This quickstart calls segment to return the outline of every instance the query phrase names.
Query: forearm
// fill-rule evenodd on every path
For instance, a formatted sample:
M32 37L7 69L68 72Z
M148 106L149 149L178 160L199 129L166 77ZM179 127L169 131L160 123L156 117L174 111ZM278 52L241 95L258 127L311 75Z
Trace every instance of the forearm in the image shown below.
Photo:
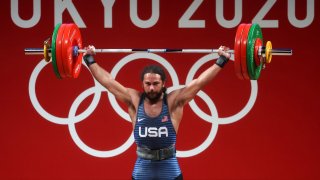
M228 62L228 58L223 57L221 58L220 58L210 67L201 73L197 78L192 81L183 89L181 94L183 94L178 98L181 100L182 104L184 104L188 102L195 97L198 92L206 85L216 77L219 72L223 69L224 65Z
M217 75L222 69L223 68L216 64L213 64L213 65L200 74L198 78L194 80L198 81L197 82L197 85L199 89L199 90L204 86L214 79Z
M196 91L200 90L202 87L209 83L212 79L216 77L217 75L223 68L227 63L229 61L230 55L228 54L222 54L216 61L213 65L200 74L198 78L196 79L195 80L196 84L195 87ZM228 55L228 57L224 56L227 55Z
M91 72L91 73L95 79L118 99L124 102L129 105L131 104L131 98L128 92L128 89L123 86L114 79L109 72L108 72L97 64L94 59L92 55L88 55L84 56L84 59Z
M98 65L95 60L93 56L89 54L86 54L83 58L85 62L89 68L92 74L97 81L101 84L106 87L108 84L106 83L109 81L107 80L112 78L110 74L111 73L109 73Z
M92 64L89 67L90 70L95 79L101 84L107 88L108 88L108 80L110 81L112 78L111 74L102 68L96 63Z

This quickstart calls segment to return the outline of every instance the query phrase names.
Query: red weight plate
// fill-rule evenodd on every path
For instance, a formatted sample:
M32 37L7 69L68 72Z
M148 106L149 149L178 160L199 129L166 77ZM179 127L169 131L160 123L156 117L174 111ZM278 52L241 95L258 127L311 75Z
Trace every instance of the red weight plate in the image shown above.
M77 78L79 75L81 69L82 63L82 53L80 53L76 56L73 56L73 47L77 45L80 50L82 47L82 40L79 28L74 24L68 24L66 29L64 33L64 39L63 48L64 48L63 52L64 62L64 66L67 76L73 78Z
M66 73L64 71L63 64L63 60L62 53L63 55L62 49L63 51L62 46L62 44L63 36L66 25L67 24L61 24L60 28L59 28L56 40L56 58L58 70L61 77L61 78L65 78L66 77Z
M72 26L72 33L71 33L73 38L71 42L72 42L72 46L78 46L79 49L81 49L83 48L82 44L82 40L81 33L78 27L74 23ZM79 75L81 71L82 63L83 54L81 53L77 54L79 55L73 57L73 59L74 65L72 70L73 72L73 78L77 78ZM72 55L72 53L73 49L70 49Z
M260 66L261 62L262 64L261 60L262 56L259 56L259 49L262 45L262 40L259 38L257 38L254 45L254 55L255 63L257 67Z
M69 55L70 57L69 49L72 48L70 41L70 34L71 26L70 24L66 24L66 25L63 36L62 51L63 67L67 77L72 77L72 68L73 64L72 63L72 56L70 59Z
M247 50L247 41L249 30L250 30L251 24L246 24L243 30L242 36L241 39L241 64L242 74L245 80L250 80L250 78L248 73L247 64L247 54L246 56Z
M244 78L242 74L241 65L241 39L244 27L245 27L245 24L240 24L237 29L235 40L234 47L234 61L235 72L238 78L243 80Z

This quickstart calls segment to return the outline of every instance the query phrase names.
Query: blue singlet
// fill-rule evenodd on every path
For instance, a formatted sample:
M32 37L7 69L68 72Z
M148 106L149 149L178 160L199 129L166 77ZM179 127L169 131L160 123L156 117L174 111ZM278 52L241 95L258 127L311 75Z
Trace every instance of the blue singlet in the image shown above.
M160 114L156 117L149 117L145 112L144 107L144 103L145 95L143 94L140 99L134 131L134 135L137 146L154 150L165 148L175 145L176 141L176 133L170 118L166 97L165 93L162 104L162 109ZM132 177L135 179L174 179L180 175L181 171L176 157L168 158L170 159L160 160L148 160L138 157L133 170Z

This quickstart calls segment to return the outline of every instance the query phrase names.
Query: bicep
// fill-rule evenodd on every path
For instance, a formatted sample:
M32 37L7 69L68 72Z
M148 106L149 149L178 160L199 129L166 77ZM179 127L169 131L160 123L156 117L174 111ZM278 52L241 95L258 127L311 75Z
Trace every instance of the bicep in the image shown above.
M172 112L170 113L175 112L179 109L184 107L184 105L185 105L194 98L195 94L194 96L191 92L190 86L185 86L185 87L173 91L168 94L168 102L170 106L170 111Z
M119 100L126 103L128 105L132 104L132 100L131 96L130 89L125 87L117 81L111 76L109 72L106 71L102 68L96 63L94 64L93 64L89 67L93 75L97 81L111 93Z
M196 79L194 79L187 85L181 89L180 89L176 92L175 103L178 106L183 106L189 102L194 98L201 88L202 87L198 84L198 80Z
M109 79L107 83L104 83L104 85L108 90L111 93L118 99L121 101L127 103L125 104L129 104L133 101L132 100L130 92L130 89L129 89L125 87L117 81L113 79Z
M192 100L200 90L212 80L218 73L221 69L219 66L215 65L213 65L199 75L199 77L193 80L184 87L181 91L177 97L177 101L181 101L184 105L185 104Z

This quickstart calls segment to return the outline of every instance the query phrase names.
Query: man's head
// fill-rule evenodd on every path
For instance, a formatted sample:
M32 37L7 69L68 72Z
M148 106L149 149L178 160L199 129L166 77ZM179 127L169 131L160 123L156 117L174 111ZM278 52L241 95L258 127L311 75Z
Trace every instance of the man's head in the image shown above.
M149 65L151 66L146 66L143 70L141 74L142 87L143 87L145 93L147 98L151 101L152 101L156 102L161 96L164 91L165 93L166 88L164 87L166 79L166 76L164 71L160 66L156 65Z

